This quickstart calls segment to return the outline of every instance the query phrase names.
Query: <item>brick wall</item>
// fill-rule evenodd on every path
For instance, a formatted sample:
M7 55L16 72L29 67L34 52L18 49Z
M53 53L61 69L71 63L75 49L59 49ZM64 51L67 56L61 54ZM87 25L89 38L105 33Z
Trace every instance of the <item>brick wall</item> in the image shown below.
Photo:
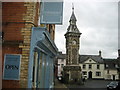
M4 60L4 55L7 54L21 54L22 50L18 48L19 47L15 45L11 47L10 45L6 45L8 46L3 46L2 49L3 49L2 54L2 59ZM19 81L18 80L14 81L16 80L3 80L2 83L3 86L1 87L6 88L19 88ZM2 71L3 69L4 61L2 63Z
M21 62L20 79L19 81L11 80L3 80L3 85L2 83L3 88L25 88L27 87L28 71L29 55L30 45L31 31L33 26L38 26L39 7L39 3L35 2L6 2L2 3L2 26L3 26L2 30L4 33L4 38L2 49L2 65L4 61L4 56L6 53L13 54L21 54L22 56ZM3 66L2 67L3 69Z
M50 34L50 38L54 41L55 37L55 24L47 24L47 29Z
M27 11L25 15L24 13L23 20L25 20L25 22L32 22L30 23L26 23L24 28L22 28L21 32L24 38L23 43L24 44L20 44L19 47L22 48L22 53L21 68L20 83L20 87L25 88L27 87L28 79L28 70L29 58L30 46L31 32L33 26L38 26L38 19L39 13L38 15L39 8L35 8L40 6L39 5L39 4L35 2L27 2L23 5L26 7L27 7Z
M15 2L17 3L13 2L10 2L6 3L8 2L3 2L2 5L2 24L3 22L2 26L2 30L4 33L4 40L9 41L7 40L11 41L18 40L23 40L23 38L20 31L22 27L23 28L24 26L24 20L21 18L23 18L23 14L27 13L26 12L26 9L28 8L24 7L24 2Z
M27 88L28 78L28 69L29 59L30 45L31 37L32 27L36 26L37 28L38 24L39 14L40 4L37 2L5 2L3 3L2 4L2 26L3 26L2 30L4 33L4 37L2 52L3 50L2 57L3 57L2 60L4 63L4 56L6 53L13 54L20 54L22 55L21 62L20 79L19 81L11 80L3 80L3 85L2 83L3 88ZM52 31L50 33L52 41L53 40L54 40L55 29L55 25L52 25Z

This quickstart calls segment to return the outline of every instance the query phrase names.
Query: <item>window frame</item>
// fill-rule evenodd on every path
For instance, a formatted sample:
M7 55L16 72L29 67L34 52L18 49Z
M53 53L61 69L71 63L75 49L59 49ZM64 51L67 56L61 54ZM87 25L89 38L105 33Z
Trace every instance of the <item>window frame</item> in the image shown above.
M86 64L83 64L82 68L85 69L86 69Z
M99 71L97 71L96 74L96 76L101 76L101 72Z
M100 64L97 64L97 69L100 69Z
M92 64L89 64L89 69L92 69Z

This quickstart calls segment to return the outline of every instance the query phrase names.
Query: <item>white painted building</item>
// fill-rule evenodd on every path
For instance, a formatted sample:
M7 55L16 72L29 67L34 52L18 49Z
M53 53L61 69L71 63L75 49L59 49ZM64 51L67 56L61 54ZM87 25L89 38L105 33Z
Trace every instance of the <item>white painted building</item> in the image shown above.
M104 61L104 67L105 67L104 71L105 75L104 78L110 80L108 79L114 80L118 80L119 78L118 71L117 70L118 64L117 59L103 59Z
M80 55L79 61L82 71L82 76L86 78L87 79L91 78L92 79L98 79L113 80L118 80L118 76L117 65L117 59L103 59L101 56L101 51L99 51L99 55ZM63 66L67 65L66 64L65 54L63 54L61 53L58 58L58 76L62 76Z
M59 52L58 59L58 72L57 76L60 77L58 76L62 76L63 68L66 64L65 54L62 54L62 52Z
M87 80L88 78L95 79L104 79L104 63L103 63L101 58L101 61L98 61L93 58L98 58L100 60L99 56L85 55L84 55L79 56L83 58L84 56L85 58L88 57L87 59L81 62L80 61L81 70L82 68L82 72L83 78L84 76Z

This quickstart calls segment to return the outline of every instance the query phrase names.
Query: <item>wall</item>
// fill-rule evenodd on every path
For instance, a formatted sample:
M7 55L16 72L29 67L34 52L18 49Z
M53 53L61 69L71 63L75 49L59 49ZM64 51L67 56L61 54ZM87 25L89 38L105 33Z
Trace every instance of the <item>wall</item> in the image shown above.
M80 64L82 71L82 72L85 71L87 72L87 75L86 75L88 79L88 74L91 70L92 74L92 78L99 79L103 79L104 77L104 64L100 64L91 59L89 59L84 62L85 63ZM101 72L101 76L96 76L96 72ZM83 64L85 64L86 65L86 69L83 69ZM92 69L89 69L89 64L91 64L92 65ZM97 64L99 64L100 65L100 69L97 69ZM90 60L91 60L91 61L90 62Z
M62 76L62 73L61 73L63 70L62 63L65 67L66 63L66 60L64 59L58 59L58 72L57 76Z
M113 80L113 75L115 75L115 80L118 80L118 71L116 70L109 70L109 74L107 68L105 71L104 69L104 75L105 73L104 78L107 80Z
M38 26L39 10L39 3L35 2L3 2L2 5L2 27L3 25L2 31L4 32L3 43L2 49L3 53L2 54L2 58L6 53L13 54L22 54L21 65L20 76L20 80L18 81L7 80L3 80L3 88L25 88L27 87L28 71L29 55L30 45L31 31L33 26ZM2 59L2 63L4 62L4 58L3 57Z
M89 67L89 64L86 64L86 69L83 69L82 66L83 68L83 64L80 64L82 70L82 72L85 71L87 72L87 75L86 75L88 79L88 74L91 70L92 74L92 78L99 79L103 79L104 77L104 64L98 64L100 65L100 69L97 69L97 64L92 64L92 69L87 68ZM96 76L96 72L101 72L101 76Z
M17 47L19 46L15 46L15 45L11 47L12 46L8 45L1 48L3 49L2 53L2 59L4 59L4 55L7 54L21 54L21 52L22 50ZM2 83L3 86L1 87L6 88L19 88L20 86L19 85L19 81L18 80L14 81L16 80L12 81L14 80L3 80ZM3 60L2 65L4 65L4 61ZM3 68L2 69L3 71Z
M23 14L27 13L26 12L26 9L28 8L24 7L24 3L22 2L17 3L13 2L8 2L10 3L4 2L2 4L2 24L3 22L2 26L2 30L4 33L4 40L6 41L10 40L9 41L19 40L23 40L23 38L21 34L21 30L20 32L21 28L23 28L25 26L24 23L21 23L25 21L21 18L23 18Z

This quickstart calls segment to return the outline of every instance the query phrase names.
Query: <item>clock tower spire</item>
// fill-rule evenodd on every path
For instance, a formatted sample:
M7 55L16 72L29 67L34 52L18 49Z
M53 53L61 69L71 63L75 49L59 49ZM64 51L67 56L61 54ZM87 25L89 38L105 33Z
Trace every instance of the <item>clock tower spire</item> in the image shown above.
M80 49L79 43L80 45L79 41L80 43L79 39L81 34L78 28L77 27L76 22L77 20L74 13L74 5L72 5L72 14L70 18L69 23L70 23L67 29L67 31L65 35L66 41L66 66L64 68L64 76L66 79L68 77L65 77L66 76L68 76L69 79L65 82L71 83L69 82L75 82L73 83L77 82L81 82L79 81L81 78L80 79L81 75L81 67L79 65L79 47Z
M76 22L77 20L74 13L74 6L72 6L72 14L69 21L70 23L70 24L67 29L67 31L65 35L66 41L66 54L67 58L66 56L67 62L66 64L70 64L68 65L73 64L77 64L78 66L79 62L79 46L80 48L79 43L80 42L79 39L81 34L78 28L77 27Z

